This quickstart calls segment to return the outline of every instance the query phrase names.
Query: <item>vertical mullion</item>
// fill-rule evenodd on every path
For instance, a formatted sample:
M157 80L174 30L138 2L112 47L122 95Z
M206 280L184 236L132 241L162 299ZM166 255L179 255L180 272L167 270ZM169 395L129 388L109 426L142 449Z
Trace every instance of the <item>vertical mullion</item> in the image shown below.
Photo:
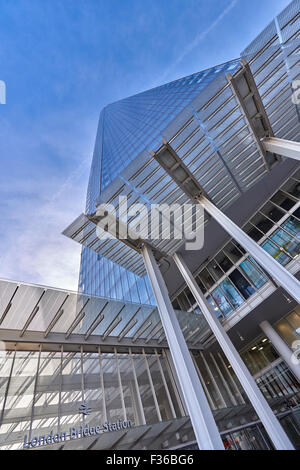
M123 411L123 416L125 421L127 421L127 416L125 404L124 396L121 378L118 360L118 357L116 348L114 348L114 351L116 363L116 367L118 379L119 386L121 398L122 407Z
M223 358L221 354L219 352L218 355L223 366L230 381L236 393L239 397L243 404L245 403L245 402L241 393L236 383L227 368Z
M212 373L202 352L200 352L201 357L203 361L205 367L211 380L213 385L219 396L224 407L225 408L227 407L226 403L220 390Z
M177 401L181 414L182 417L187 416L187 414L186 407L181 394L181 388L176 377L175 378L173 374L174 374L170 364L169 359L170 357L170 361L172 361L172 357L169 353L169 358L165 350L163 350L163 356L165 360L166 367L168 371L169 375Z
M155 355L158 365L162 379L163 383L167 396L168 400L172 415L174 419L177 417L169 391L165 378L162 367L161 365L159 356L156 349L155 350Z
M83 363L83 346L81 346L80 349L80 359L81 377L81 388L82 400L83 404L85 402L84 385L84 380Z
M146 423L144 411L141 397L138 382L135 368L134 361L132 356L132 352L131 348L129 348L129 352L134 379L136 390L137 395L139 404L140 411L142 419L142 423L141 424L145 425Z
M32 427L34 415L34 409L36 392L37 384L38 377L40 364L41 352L41 345L39 345L39 351L37 365L36 376L35 374L34 384L33 397L31 409L30 427L29 430L29 442L31 439Z
M16 350L15 348L14 353L12 363L10 370L10 375L9 375L7 383L5 392L3 405L1 413L0 422L0 428L2 425L3 418L4 416L5 408L7 400L9 388L11 380L12 374L16 356Z
M98 348L99 365L100 369L100 381L102 392L102 398L103 414L104 422L107 422L107 417L106 402L105 395L104 380L103 371L102 360L102 356L100 346Z
M149 366L145 352L144 348L143 347L142 351L146 366L146 368L150 385L154 401L155 405L156 411L159 421L162 421L162 419L158 403L155 390L152 379Z
M233 405L236 406L238 405L237 401L229 387L219 367L215 358L211 352L210 355L216 370L222 382L224 387L228 394Z
M60 357L59 376L59 395L58 414L58 432L59 434L61 429L61 425L62 405L62 380L63 360L63 345L61 345L60 348Z
M218 406L215 405L210 393L206 385L204 378L203 378L200 370L195 358L193 354L191 352L192 361L193 359L194 364L199 376L200 381L206 393L208 400L213 411L218 409Z

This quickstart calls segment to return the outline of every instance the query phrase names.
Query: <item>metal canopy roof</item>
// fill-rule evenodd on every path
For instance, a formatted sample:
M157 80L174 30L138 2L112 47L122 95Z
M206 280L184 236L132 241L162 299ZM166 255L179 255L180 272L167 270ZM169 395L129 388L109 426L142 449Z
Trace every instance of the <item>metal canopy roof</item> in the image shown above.
M278 157L263 151L260 141L264 136L274 136L296 141L300 140L299 108L292 101L291 79L300 78L300 49L299 2L295 2L279 16L280 37L284 43L280 43L275 21L242 53L242 57L238 71L234 60L233 76L221 72L193 97L191 101L159 135L168 143L197 181L209 199L221 210L225 210L245 192L252 187L265 176ZM99 198L99 204L104 208L109 204L113 205L119 215L119 196L127 196L129 208L132 204L141 203L149 207L154 204L189 203L190 199L165 171L147 149L143 150L116 178L104 191ZM96 226L89 216L82 214L62 233L116 263L140 276L144 276L145 271L141 254L117 239L103 240L96 231ZM151 240L151 245L158 251L173 255L185 241L172 238L168 240ZM128 225L134 228L137 221L131 220ZM153 148L153 152L158 152L159 148Z
M157 308L80 294L75 292L5 280L0 280L0 340L11 342L24 342L95 345L99 346L154 347L166 347L167 343ZM185 337L190 348L202 348L200 338L209 326L201 315L176 311L178 319Z

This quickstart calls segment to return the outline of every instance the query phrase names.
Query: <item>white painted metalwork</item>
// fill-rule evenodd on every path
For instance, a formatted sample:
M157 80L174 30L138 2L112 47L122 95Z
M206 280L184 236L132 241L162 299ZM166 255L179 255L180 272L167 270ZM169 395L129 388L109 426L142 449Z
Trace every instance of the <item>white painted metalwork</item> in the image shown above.
M160 360L160 358L157 352L157 350L155 350L156 359L159 369L162 379L165 390L168 400L172 415L173 418L176 418L176 414L171 397L166 381L165 377Z
M268 321L262 321L259 325L262 330L271 342L274 347L285 362L292 371L300 383L300 363L293 362L293 352L287 345L277 332L271 325Z
M271 138L266 138L262 140L262 145L264 146L265 150L279 155L285 157L293 159L300 161L300 143L295 141L291 141L273 137L269 137Z
M122 406L124 420L127 421L127 416L125 403L123 389L120 371L118 359L118 356L116 348L114 348L115 359L116 363L116 367L118 379L120 393Z
M174 256L175 262L196 300L203 314L211 329L233 369L243 388L270 437L276 449L281 450L295 449L294 448L278 420L271 409L258 387L246 366L228 336L223 327L212 311L210 306L201 291L190 271L180 255L176 254Z
M159 421L162 421L161 413L159 407L153 382L146 354L144 348L142 351L146 367L148 378L150 385L151 390L155 406L156 411L158 418Z
M146 244L142 250L146 268L157 303L161 319L163 325L176 371L195 434L200 449L224 449L217 427L200 382L191 357L169 298L166 286L152 252Z
M107 422L107 417L106 402L105 395L104 380L103 369L102 360L102 356L100 346L98 349L99 363L100 379L100 383L102 394L102 405L104 421Z
M201 357L204 365L212 383L215 390L221 403L222 403L222 407L225 408L227 407L226 403L222 394L217 383L212 371L207 362L205 357L204 356L203 352L200 352Z
M300 282L268 253L253 240L240 228L209 200L203 195L199 200L199 202L205 209L221 226L230 235L260 264L261 264L268 273L300 304Z

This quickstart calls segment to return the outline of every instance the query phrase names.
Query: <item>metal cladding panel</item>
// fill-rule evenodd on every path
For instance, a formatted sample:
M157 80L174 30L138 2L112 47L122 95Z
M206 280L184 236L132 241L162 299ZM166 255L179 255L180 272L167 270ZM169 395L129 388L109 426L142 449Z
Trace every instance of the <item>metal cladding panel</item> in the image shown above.
M107 239L106 234L102 231L97 231L97 225L89 219L86 215L82 214L68 227L64 230L63 234L86 247L91 249L101 256L104 256L126 268L131 270L140 276L144 276L146 273L142 257L139 253L129 247L115 238L111 239Z
M281 138L289 140L299 141L300 137L299 107L294 104L292 100L293 89L292 88L292 81L300 78L300 62L299 49L300 45L299 36L300 32L299 9L299 0L295 0L278 16L277 21L273 21L250 46L243 51L242 57L248 61L274 133L275 137Z
M12 281L0 280L0 314L7 310L5 318L0 326L0 330L15 330L20 333L26 324L24 332L28 341L28 333L41 332L51 341L51 334L63 334L72 339L72 335L82 335L81 342L83 343L89 338L95 336L106 339L106 335L119 338L132 339L132 343L142 340L145 346L150 342L157 341L158 346L166 340L157 308L144 305L120 301L42 286L33 285ZM187 340L191 346L197 345L201 348L200 337L209 331L207 323L202 316L192 313L176 311L179 323ZM32 312L37 305L38 309L30 324L29 322ZM11 308L6 309L11 301ZM83 337L89 332L88 338ZM109 344L109 337L106 342Z
M278 16L278 24L280 28L283 41L284 42L288 41L293 38L299 37L299 32L300 10L300 0L293 0Z

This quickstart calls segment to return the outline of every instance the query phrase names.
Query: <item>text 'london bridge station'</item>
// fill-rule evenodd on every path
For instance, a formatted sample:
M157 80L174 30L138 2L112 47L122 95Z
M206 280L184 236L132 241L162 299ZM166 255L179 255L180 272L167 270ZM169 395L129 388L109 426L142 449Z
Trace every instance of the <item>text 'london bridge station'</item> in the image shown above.
M148 449L300 449L300 178L300 0L293 0L236 59L108 105L101 111L89 180L85 211L73 221L66 221L65 235L82 245L78 292L8 280L0 280L0 449L39 449L133 450ZM181 208L187 205L201 209L202 219L196 233L203 231L202 246L189 250L184 237L143 237L138 227L148 227L147 211L136 218L130 211L125 224L120 202L126 199L129 209L138 204L150 210L152 206L177 204ZM174 213L171 234L178 229L179 220ZM163 226L162 217L157 217L155 229L160 233ZM109 237L109 221L118 229ZM124 228L128 237L121 236Z

